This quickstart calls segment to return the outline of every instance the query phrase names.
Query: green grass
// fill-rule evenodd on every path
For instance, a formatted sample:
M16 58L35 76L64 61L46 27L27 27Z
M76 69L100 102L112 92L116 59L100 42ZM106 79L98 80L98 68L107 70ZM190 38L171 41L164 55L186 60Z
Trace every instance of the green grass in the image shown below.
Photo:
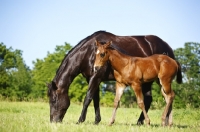
M140 108L119 108L117 113L116 120L113 126L107 126L112 112L112 108L101 107L101 111L102 121L97 125L93 125L94 119L94 111L92 106L89 107L86 121L79 125L76 124L81 112L82 106L77 105L72 103L64 118L63 123L49 123L49 107L48 103L40 102L8 102L0 101L0 132L74 132L119 132L135 132L139 131L152 132L159 131L166 132L179 131L184 132L182 131L189 132L187 131L194 132L200 132L200 110L188 109L190 108L184 109L174 109L173 112L174 125L171 127L163 127L159 124L161 124L161 115L163 109L159 110L150 110L148 114L151 120L151 126L137 126L136 123L140 113Z

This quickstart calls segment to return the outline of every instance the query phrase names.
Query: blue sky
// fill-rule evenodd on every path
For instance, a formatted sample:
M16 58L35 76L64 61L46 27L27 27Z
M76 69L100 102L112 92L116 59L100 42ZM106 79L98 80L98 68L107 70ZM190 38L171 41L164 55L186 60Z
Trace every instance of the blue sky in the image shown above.
M11 47L14 49L19 49L23 51L23 57L27 65L31 68L33 67L32 61L36 60L36 58L42 59L47 56L47 51L52 52L54 51L56 45L63 45L65 41L73 46L86 37L99 30L104 30L119 35L147 35L152 34L158 36L168 43L173 49L184 47L185 42L200 42L200 0L142 0L103 0L99 1L85 0L57 0L59 1L51 0L0 0L0 42L3 42L7 47Z

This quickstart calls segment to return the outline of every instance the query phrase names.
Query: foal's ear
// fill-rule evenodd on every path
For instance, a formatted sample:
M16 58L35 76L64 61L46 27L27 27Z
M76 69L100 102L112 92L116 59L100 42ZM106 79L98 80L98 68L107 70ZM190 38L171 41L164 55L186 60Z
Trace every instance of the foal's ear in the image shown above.
M112 41L108 41L105 46L105 48L109 47L111 45Z
M96 40L95 39L95 43L98 47L99 46L99 42Z

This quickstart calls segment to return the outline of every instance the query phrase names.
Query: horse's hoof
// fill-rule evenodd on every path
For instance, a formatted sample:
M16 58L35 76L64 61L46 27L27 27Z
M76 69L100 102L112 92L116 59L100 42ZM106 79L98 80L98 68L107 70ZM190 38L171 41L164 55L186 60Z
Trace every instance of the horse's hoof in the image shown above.
M95 121L94 124L94 125L98 125L100 123Z
M75 123L78 124L78 125L84 122L78 121Z
M144 122L143 121L139 121L138 119L137 125L140 126L144 124Z
M80 122L76 122L77 125L81 123Z
M102 119L98 120L95 120L94 124L97 125L98 125L101 120Z

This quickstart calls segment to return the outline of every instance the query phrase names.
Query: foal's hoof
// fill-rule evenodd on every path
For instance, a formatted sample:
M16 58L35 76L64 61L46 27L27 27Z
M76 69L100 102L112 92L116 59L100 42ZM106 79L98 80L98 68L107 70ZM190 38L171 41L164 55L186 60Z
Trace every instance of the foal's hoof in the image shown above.
M172 123L168 124L162 123L161 126L164 127L172 127L173 124Z
M109 123L108 126L112 126L112 123Z
M147 121L146 124L148 126L150 126L150 122Z
M164 122L162 122L161 126L164 127L168 126L169 125Z
M109 126L113 126L111 125L115 122L111 122L107 125Z

